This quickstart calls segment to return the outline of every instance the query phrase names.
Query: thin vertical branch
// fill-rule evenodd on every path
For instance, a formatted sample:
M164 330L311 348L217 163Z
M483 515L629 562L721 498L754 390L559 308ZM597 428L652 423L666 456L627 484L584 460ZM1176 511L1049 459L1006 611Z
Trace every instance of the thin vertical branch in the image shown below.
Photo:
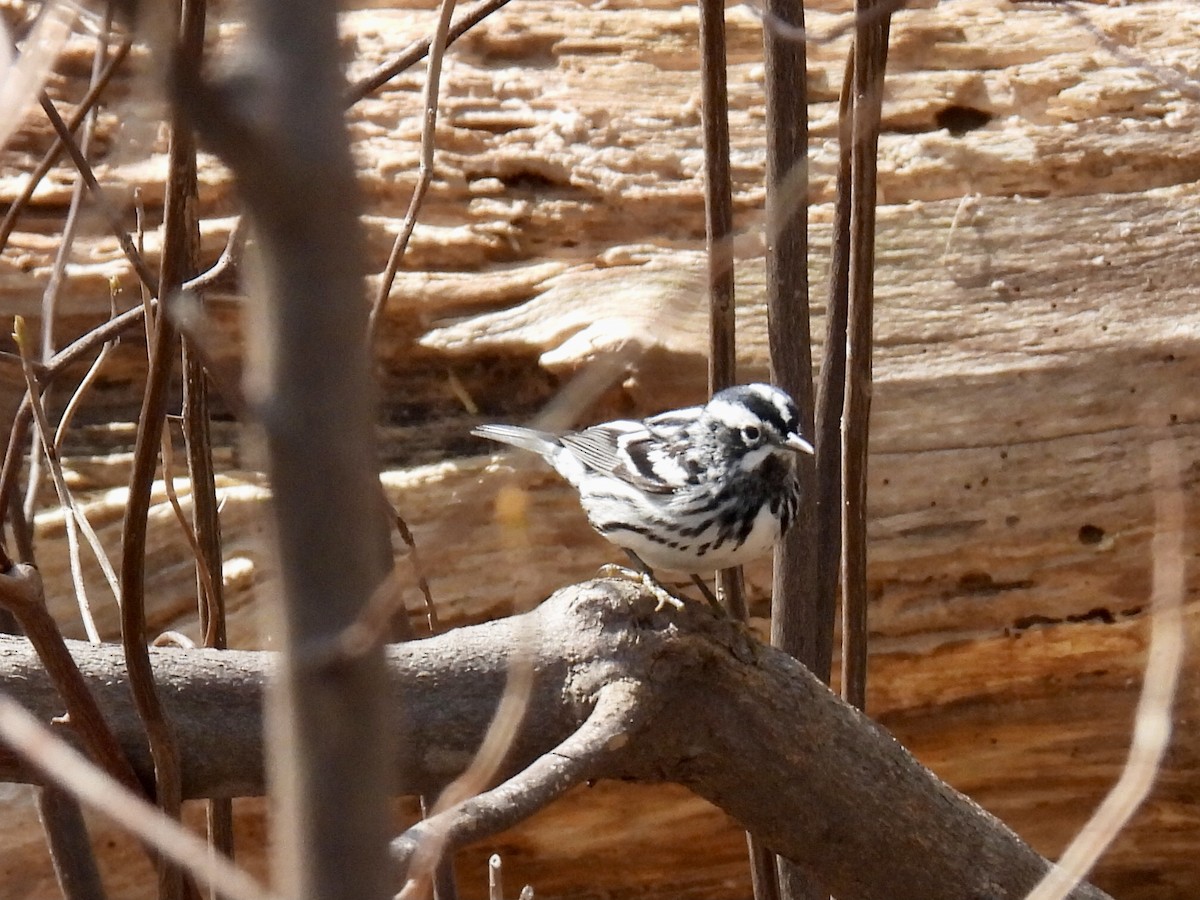
M41 325L41 350L39 356L42 362L48 361L54 353L54 336L59 296L63 285L66 268L74 245L85 188L82 175L77 175L72 190L65 222L42 298ZM38 450L38 438L31 442L24 512L26 521L33 520L45 472L42 466L42 457ZM94 53L89 88L94 87L98 81L107 57L111 10L110 6L103 27L99 33ZM79 145L81 154L86 157L96 121L96 108L84 120ZM76 595L83 597L81 589L77 586ZM77 568L77 562L73 559L73 566Z
M702 118L705 170L705 210L707 265L710 319L708 380L710 395L736 382L736 323L732 187L728 106L725 10L723 0L699 0L699 36L701 48ZM748 851L756 900L776 900L776 874L771 854L747 832ZM731 616L743 621L749 617L741 568L719 570L716 575L718 594Z
M851 154L853 135L853 49L847 56L839 102L839 156L834 205L824 353L818 378L816 409L816 441L818 544L818 592L836 604L842 543L841 478L842 455L841 424L845 391L850 252Z
M223 586L221 536L212 452L206 376L199 357L185 337L183 353L183 426L193 504L193 526L197 544L197 585L200 601L199 618L205 646L221 649L228 647ZM232 801L226 797L206 801L206 818L210 842L220 852L232 858L234 850L233 841Z
M502 861L500 855L494 853L489 857L488 864L488 900L504 900L504 895L502 871Z
M857 23L854 47L853 128L851 167L850 251L846 389L842 421L843 546L842 565L843 600L842 691L847 700L861 708L865 705L867 655L867 599L866 496L869 418L872 388L873 292L877 158L890 14L874 19L872 0L856 0Z
M32 532L17 494L18 480L24 461L24 448L29 437L33 416L33 408L31 399L27 393L18 407L10 432L3 465L0 469L0 514L9 525L13 536L14 549L18 559L31 564L35 564ZM13 562L13 558L0 546L0 571L5 571ZM2 614L0 618L5 633L16 633L15 624L7 614Z
M808 272L808 199L806 43L785 34L785 30L804 30L804 0L765 0L764 51L766 126L766 298L772 379L793 397L801 412L805 434L813 435L814 415ZM834 597L819 590L817 547L817 520L815 466L807 456L796 459L802 498L795 522L781 540L775 556L771 613L771 642L798 659L820 678L828 681L832 655ZM780 858L771 868L777 875L776 894L788 900L822 895L805 871ZM756 883L756 897L764 897Z
M768 237L766 260L767 313L772 378L794 398L800 408L806 434L813 434L813 386L807 266L807 160L806 55L804 43L779 35L769 23L764 29L767 147L766 194ZM832 650L833 608L831 598L817 595L815 542L816 518L811 498L815 496L815 469L808 457L799 457L799 473L804 498L795 521L776 556L772 610L772 642L799 659L819 677L828 678ZM778 21L803 29L804 15L802 0L768 0L768 23Z
M57 882L65 900L105 900L106 894L91 845L80 805L74 797L55 786L38 787L38 814L47 837L48 850Z
M85 191L85 184L81 174L76 174L61 238L43 294L41 322L41 349L40 358L44 363L52 357L54 350L54 329L59 297L63 283L67 263L70 257L76 234L81 206ZM103 25L97 37L88 89L93 89L99 82L107 60L112 8L109 3ZM81 154L86 158L90 147L98 110L94 106L84 118L78 142Z
M85 396L94 383L108 357L116 345L115 340L104 343L83 377L72 393L60 417L54 433L53 444L56 452L60 452L71 423ZM110 281L110 317L116 316L116 294L118 289L115 279Z
M173 360L179 340L169 315L158 315L153 323L149 368L136 440L127 511L123 530L122 585L122 639L135 703L146 728L154 769L157 802L167 816L178 820L181 810L182 794L175 737L158 698L145 635L145 550L150 497L165 423ZM164 298L191 274L189 259L194 259L197 236L195 220L195 143L188 125L178 111L172 111L167 180L164 199L163 247L160 276L152 285L143 277L143 285ZM178 14L179 30L170 51L180 65L184 54L196 55L196 41L203 41L204 15L203 0L182 0ZM156 861L160 900L179 900L184 890L182 869L160 855ZM149 317L146 330L151 333Z
M192 497L192 524L183 523L196 558L200 626L206 647L226 647L220 532L211 445L206 384L203 367L186 337L182 343L183 395L183 427ZM200 266L196 145L193 128L181 111L176 110L172 117L172 137L168 176L174 188L175 205L168 206L163 258L158 296L170 297L197 274ZM184 0L176 65L198 73L202 60L207 10L207 0ZM225 856L233 856L232 802L227 798L206 801L206 814L210 843ZM169 433L164 440L164 450L170 445Z
M732 385L736 378L736 347L733 246L732 242L733 216L726 61L725 14L722 0L699 0L699 35L701 48L702 120L705 166L705 197L708 286L710 310L710 341L708 377L710 393ZM723 570L717 575L719 593L732 615L744 620L747 614L740 573L734 570Z
M168 393L176 342L174 330L168 316L158 316L137 433L127 506L122 535L121 589L122 593L121 616L122 638L132 691L139 714L145 724L155 771L157 798L165 813L178 819L181 800L177 752L171 728L165 717L154 683L145 637L145 553L151 490L156 472L159 448L167 410ZM180 897L182 889L178 868L164 863L160 868L160 897Z
M701 48L702 120L705 161L705 198L708 280L710 312L709 386L714 391L733 385L736 376L734 270L732 238L733 216L726 61L724 3L717 0L699 0L699 33Z
M246 55L273 63L251 67L252 75L214 85L180 67L174 95L194 113L196 124L235 174L259 250L258 317L251 325L247 394L264 428L282 581L281 658L267 721L270 775L277 813L276 866L280 894L312 900L381 900L391 894L387 849L392 750L383 736L391 734L382 648L378 644L352 656L336 652L339 636L352 624L391 571L391 541L381 505L366 331L368 308L362 292L364 253L353 168L343 116L344 97L335 3L325 0L253 0L247 4Z
M428 60L423 95L423 116L417 181L400 231L394 243L369 313L367 332L368 348L374 347L381 321L399 266L415 228L416 220L433 177L437 118L442 67L455 7L455 0L440 0L438 19L433 34L428 43ZM452 853L439 858L433 877L433 892L436 900L455 900L458 894ZM402 606L391 618L394 638L400 640L409 638L412 633ZM414 566L418 566L415 545L402 518L394 514L389 505L388 510L409 545ZM432 614L432 605L427 585L419 574L418 579ZM423 813L433 799L422 796L421 801ZM396 592L393 599L398 600L400 595Z

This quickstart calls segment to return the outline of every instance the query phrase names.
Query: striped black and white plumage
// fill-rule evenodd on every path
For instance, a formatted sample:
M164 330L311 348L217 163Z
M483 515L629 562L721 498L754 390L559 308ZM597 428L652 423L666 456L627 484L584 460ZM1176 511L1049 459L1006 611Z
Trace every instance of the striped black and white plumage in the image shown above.
M800 498L794 463L796 452L813 453L812 445L802 437L799 412L788 394L767 384L749 384L720 391L704 406L666 412L641 421L618 420L563 435L514 426L488 424L474 429L473 434L538 453L575 487L591 525L609 541L633 553L648 566L692 574L740 565L766 554L794 518Z

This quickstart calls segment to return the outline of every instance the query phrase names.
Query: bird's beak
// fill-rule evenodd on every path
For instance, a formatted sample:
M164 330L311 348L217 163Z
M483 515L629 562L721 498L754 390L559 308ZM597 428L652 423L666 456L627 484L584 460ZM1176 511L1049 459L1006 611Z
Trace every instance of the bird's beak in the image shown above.
M784 446L796 452L800 452L808 454L814 454L814 449L813 445L798 434L791 434L786 437L784 441Z

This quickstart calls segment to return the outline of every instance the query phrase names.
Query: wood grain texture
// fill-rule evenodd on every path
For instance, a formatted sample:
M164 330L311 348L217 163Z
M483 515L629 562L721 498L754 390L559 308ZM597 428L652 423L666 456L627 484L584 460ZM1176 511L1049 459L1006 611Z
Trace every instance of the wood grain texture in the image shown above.
M1200 312L1194 293L1200 278L1199 12L1193 4L1155 0L1119 6L1026 6L991 0L958 1L899 13L893 26L880 161L875 388L870 486L872 679L867 706L928 764L1050 854L1061 848L1114 778L1124 755L1146 645L1152 513L1145 445L1162 432L1174 437L1185 462L1189 548L1200 525ZM701 397L707 347L695 9L671 0L583 5L521 0L462 39L449 53L434 182L389 305L381 349L387 454L406 466L386 475L389 492L414 533L444 621L451 626L525 608L616 556L587 526L568 489L532 460L466 458L470 423L530 418L566 379L629 342L642 351L583 420L662 409ZM464 889L482 884L485 853L498 848L510 861L509 884L532 881L543 894L720 897L749 894L741 834L716 811L677 790L605 785L578 793L499 842L464 855ZM1120 898L1190 898L1198 882L1200 656L1191 652L1177 706L1176 739L1153 799L1102 864L1097 882ZM766 375L761 32L756 18L730 6L728 35L741 365L748 378ZM381 268L415 183L421 75L416 69L350 109L373 270ZM274 566L262 546L267 495L253 451L225 425L220 487L233 646L271 646L256 605L275 590ZM129 429L102 423L132 415L145 349L132 339L111 364L75 436L69 467L109 547L118 536ZM138 185L153 213L166 158L155 137L143 68L122 80L100 130L100 181L125 200ZM810 46L812 282L824 283L844 37ZM0 309L36 317L71 176L57 168L0 259ZM152 629L187 625L195 603L189 560L162 496L153 510L147 585ZM77 248L59 329L78 332L106 312L110 274L133 296L134 278L96 218ZM433 26L431 4L405 9L366 5L342 17L352 76L363 73ZM0 874L18 897L45 897L31 817L14 812L0 847ZM230 176L209 160L201 169L202 248L210 259L219 254L236 208ZM48 511L38 522L42 570L62 622L73 623L61 515ZM50 131L34 119L0 158L0 200L10 200ZM243 299L216 297L212 334L237 367ZM78 98L90 58L77 41L49 87L57 98ZM251 861L262 810L240 802L239 839ZM752 611L762 614L771 573L765 565L747 572ZM1192 548L1187 599L1193 648L1200 587ZM846 22L830 4L807 15L818 35ZM116 610L97 587L98 621L111 634ZM501 491L519 512L501 522L491 514ZM465 413L451 378L472 396L482 413Z

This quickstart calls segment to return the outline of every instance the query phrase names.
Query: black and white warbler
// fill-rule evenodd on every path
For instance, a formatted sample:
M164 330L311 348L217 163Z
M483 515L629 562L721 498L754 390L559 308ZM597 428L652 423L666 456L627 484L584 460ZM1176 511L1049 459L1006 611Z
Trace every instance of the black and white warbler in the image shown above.
M813 453L813 446L800 435L801 420L795 403L784 391L766 384L748 384L720 391L704 406L666 412L641 421L617 420L563 435L510 425L482 425L471 433L539 454L577 489L582 507L594 529L646 566L690 574L740 565L767 554L794 518L801 498L795 470L795 453Z

